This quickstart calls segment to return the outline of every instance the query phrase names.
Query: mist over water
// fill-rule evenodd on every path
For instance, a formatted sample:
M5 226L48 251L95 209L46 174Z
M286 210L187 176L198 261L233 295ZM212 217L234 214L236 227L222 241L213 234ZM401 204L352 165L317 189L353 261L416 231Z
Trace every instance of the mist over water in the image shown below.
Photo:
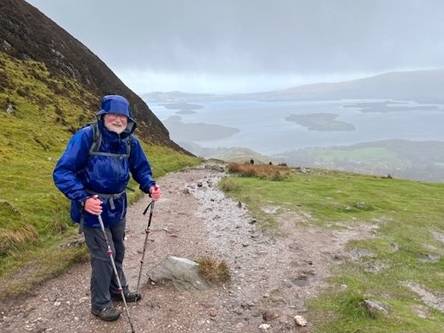
M392 139L419 140L433 140L444 141L444 132L441 127L444 122L444 105L424 104L402 101L392 101L387 106L383 100L348 100L326 101L282 102L239 101L197 102L203 107L190 112L182 112L178 109L169 109L161 104L150 103L150 107L159 119L165 122L168 128L168 119L173 116L179 116L183 124L198 123L203 131L206 123L240 129L239 132L220 138L220 135L211 139L191 140L200 146L213 148L224 147L246 147L261 153L269 155L307 147L325 147L337 145L349 145L364 142ZM286 120L290 115L303 115L310 120L310 115L316 115L315 124L310 128L304 123ZM336 115L335 121L349 125L347 130L341 130L329 125L329 119L322 120L322 115ZM188 142L186 135L178 135L173 128L170 134L173 140L180 142Z

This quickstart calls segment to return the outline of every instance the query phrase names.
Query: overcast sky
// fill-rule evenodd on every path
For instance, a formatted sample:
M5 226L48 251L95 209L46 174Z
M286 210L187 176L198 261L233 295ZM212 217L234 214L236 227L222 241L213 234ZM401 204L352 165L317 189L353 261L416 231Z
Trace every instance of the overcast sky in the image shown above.
M191 92L239 92L269 90L307 83L343 80L396 70L444 68L444 0L203 0L106 0L28 0L35 6L87 46L97 55L136 92L181 90Z

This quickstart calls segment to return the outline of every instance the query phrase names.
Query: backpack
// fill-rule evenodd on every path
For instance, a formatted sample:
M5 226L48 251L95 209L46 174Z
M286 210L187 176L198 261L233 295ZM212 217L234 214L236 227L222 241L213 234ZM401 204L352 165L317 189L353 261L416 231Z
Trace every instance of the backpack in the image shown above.
M98 122L94 122L89 124L86 126L91 126L93 131L93 142L90 147L89 151L89 155L97 155L113 157L121 159L128 158L130 158L129 157L131 153L131 142L132 134L123 140L126 144L126 154L119 154L104 152L100 152L99 149L101 145L102 141L102 135L100 130L98 126Z

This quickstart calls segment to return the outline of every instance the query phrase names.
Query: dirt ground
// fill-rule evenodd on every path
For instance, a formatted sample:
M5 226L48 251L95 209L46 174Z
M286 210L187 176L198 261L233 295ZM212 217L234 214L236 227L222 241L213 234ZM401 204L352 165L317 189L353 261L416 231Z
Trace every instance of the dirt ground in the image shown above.
M225 196L217 187L217 183L224 173L211 168L207 165L170 174L158 180L163 192L162 198L156 203L145 261L142 292L144 299L129 308L136 332L305 332L312 332L310 323L305 327L297 326L294 319L296 315L307 316L304 301L316 295L325 285L331 266L345 258L344 246L349 240L368 237L371 232L369 228L344 229L340 231L324 230L312 226L306 221L309 217L283 211L277 207L264 207L266 211L274 214L279 223L279 235L261 232L247 209ZM90 264L78 264L60 277L51 280L35 290L34 295L21 300L0 305L0 332L131 332L125 315L115 322L109 323L101 321L90 313L89 284ZM151 285L146 275L168 255L172 255L194 259L207 255L227 262L232 274L232 282L204 291L188 291L176 290L171 284ZM131 289L136 287L147 218L142 213L149 199L145 197L130 207L127 216L127 230L125 269Z

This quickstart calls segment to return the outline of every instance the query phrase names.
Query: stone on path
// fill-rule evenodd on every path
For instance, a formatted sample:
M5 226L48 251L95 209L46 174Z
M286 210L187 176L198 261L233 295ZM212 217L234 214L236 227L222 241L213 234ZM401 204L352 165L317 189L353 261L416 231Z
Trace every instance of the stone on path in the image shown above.
M307 324L307 320L303 317L299 315L296 315L294 318L296 324L299 326L305 327Z
M191 290L195 289L200 290L205 290L209 288L209 284L199 275L199 264L196 262L186 258L172 256L168 256L156 267L148 275L149 279L155 282L164 281L171 281L177 289L184 290Z
M369 313L373 316L375 316L379 314L388 314L388 311L382 303L376 301L370 300L364 300L363 304Z

